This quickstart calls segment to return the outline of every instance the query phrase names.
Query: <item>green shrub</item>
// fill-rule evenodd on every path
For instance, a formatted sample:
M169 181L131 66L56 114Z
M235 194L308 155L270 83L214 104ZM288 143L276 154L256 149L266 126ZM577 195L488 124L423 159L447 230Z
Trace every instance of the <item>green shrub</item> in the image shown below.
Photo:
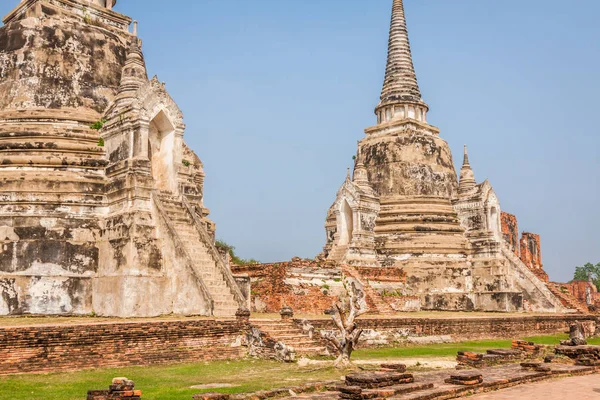
M253 259L243 259L236 255L235 251L235 247L230 245L222 240L218 240L214 243L217 248L229 253L232 262L236 265L260 264L260 261Z
M94 130L98 130L102 129L102 128L107 121L108 120L102 119L101 120L94 122L91 126L90 124L90 128Z

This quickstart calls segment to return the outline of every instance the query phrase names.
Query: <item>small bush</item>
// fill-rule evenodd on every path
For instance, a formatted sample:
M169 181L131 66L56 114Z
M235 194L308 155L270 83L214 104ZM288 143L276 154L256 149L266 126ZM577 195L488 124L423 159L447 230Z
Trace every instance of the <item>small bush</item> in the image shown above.
M90 128L94 130L98 130L102 129L102 128L107 121L108 120L102 119L101 120L94 122L91 126L90 124Z
M105 143L104 144L104 140L102 137L98 139L97 146L100 147L104 147Z
M241 265L260 264L259 260L251 259L243 259L235 254L235 247L228 244L222 240L217 240L214 245L219 249L221 249L229 253L232 262L236 265Z
M183 159L182 162L183 165L187 167L189 167L191 164L189 160Z

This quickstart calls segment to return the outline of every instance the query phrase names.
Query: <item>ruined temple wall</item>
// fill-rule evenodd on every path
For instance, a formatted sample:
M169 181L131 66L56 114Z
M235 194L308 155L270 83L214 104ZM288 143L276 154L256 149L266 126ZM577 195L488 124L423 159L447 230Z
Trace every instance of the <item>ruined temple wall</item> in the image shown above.
M505 242L509 248L516 256L520 255L519 235L518 222L516 216L502 211L501 216L501 225L502 235Z
M78 325L34 326L0 328L0 374L31 373L42 373L61 371L73 371L89 368L112 368L161 364L170 364L229 359L243 359L248 353L245 340L249 327L246 323L233 320L190 320L177 321L169 321L84 324ZM452 340L495 338L512 339L529 335L557 334L567 331L570 324L577 321L597 326L598 317L578 315L547 316L448 318L375 318L362 317L357 320L360 328L365 330L361 342L362 346L394 345L411 337L450 336ZM319 331L335 329L331 319L310 319L310 323Z
M524 232L521 238L520 243L521 248L520 255L521 260L531 269L533 270L542 268L542 264L541 245L540 235L531 233Z
M571 295L575 297L581 304L590 305L600 306L600 294L597 289L595 285L591 282L587 281L573 281L571 282L562 284L558 284L562 287L566 287Z
M531 233L523 232L520 242L520 257L522 261L527 267L531 269L538 278L545 282L549 282L549 278L547 274L543 269L541 247L541 242L540 235Z
M598 325L598 317L590 316L557 315L555 316L547 315L545 316L503 317L463 318L375 318L362 317L357 320L359 328L364 330L361 342L362 346L375 345L373 346L392 345L411 337L448 336L457 341L468 339L510 339L527 336L563 333L569 329L570 324L576 321L583 322L588 322L593 325ZM312 319L308 321L319 331L327 331L335 329L332 321L327 319Z
M40 373L81 370L87 368L109 368L158 364L166 364L244 358L248 348L241 346L247 330L247 324L236 321L190 320L184 321L140 322L100 324L41 326L6 328L0 328L0 374L31 373Z
M251 282L250 301L250 309L254 312L278 313L284 305L292 307L296 313L303 313L320 314L329 309L343 291L341 268L330 264L323 264L308 260L297 259L290 262L236 266L232 266L232 272L237 275L243 274L248 276Z

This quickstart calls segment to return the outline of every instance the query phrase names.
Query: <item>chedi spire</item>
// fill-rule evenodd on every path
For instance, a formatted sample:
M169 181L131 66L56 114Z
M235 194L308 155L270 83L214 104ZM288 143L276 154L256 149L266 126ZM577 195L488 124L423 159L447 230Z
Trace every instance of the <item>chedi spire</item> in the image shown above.
M466 144L464 147L464 158L463 165L460 172L459 195L470 194L475 188L476 184L474 173L470 165L468 155L468 150Z
M392 14L389 38L387 64L384 82L379 104L375 111L379 118L379 122L385 122L392 119L412 118L421 121L425 121L425 115L428 110L428 106L422 100L413 63L404 9L403 0L393 0Z
M142 85L148 81L146 66L143 54L141 48L141 40L134 36L131 40L130 45L125 64L123 68L119 90L117 97L117 103L127 102L134 98L137 91Z

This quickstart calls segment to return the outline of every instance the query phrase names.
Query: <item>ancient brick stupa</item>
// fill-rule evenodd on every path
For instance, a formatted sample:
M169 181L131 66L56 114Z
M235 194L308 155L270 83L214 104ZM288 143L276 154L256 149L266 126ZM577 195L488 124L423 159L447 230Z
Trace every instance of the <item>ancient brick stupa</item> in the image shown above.
M379 267L396 266L408 274L408 289L412 294L420 296L423 308L438 309L512 311L516 310L561 311L563 306L549 291L543 281L519 259L517 251L506 243L502 230L500 203L489 182L477 184L466 151L459 183L449 146L440 136L440 130L427 122L428 105L423 101L413 65L403 4L402 0L394 0L393 5L386 73L380 101L375 110L378 125L365 129L366 136L359 142L353 176L348 175L328 213L326 222L327 242L323 255L328 260L351 265Z
M24 0L3 19L4 25L0 30L0 272L0 314L89 314L125 316L149 316L173 313L211 315L233 315L243 301L242 294L214 245L214 227L203 204L203 166L198 157L185 145L183 115L158 78L148 79L140 39L130 29L131 19L113 10L117 0Z

